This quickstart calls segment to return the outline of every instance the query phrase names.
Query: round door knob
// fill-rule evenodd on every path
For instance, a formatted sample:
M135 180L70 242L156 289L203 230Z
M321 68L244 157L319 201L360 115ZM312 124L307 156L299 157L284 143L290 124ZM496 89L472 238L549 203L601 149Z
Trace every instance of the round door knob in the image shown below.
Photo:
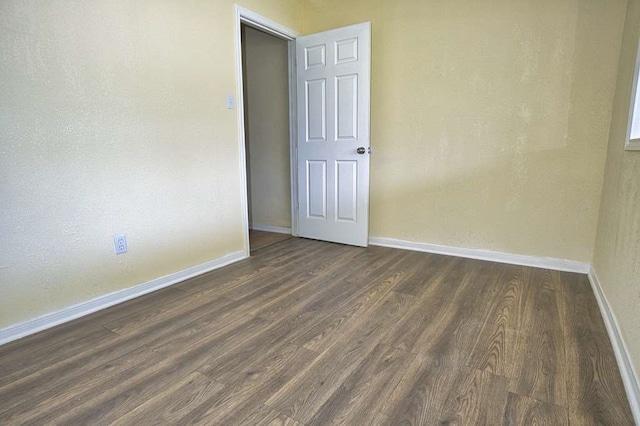
M364 147L360 147L358 148L357 148L356 152L359 154L365 154L366 150Z

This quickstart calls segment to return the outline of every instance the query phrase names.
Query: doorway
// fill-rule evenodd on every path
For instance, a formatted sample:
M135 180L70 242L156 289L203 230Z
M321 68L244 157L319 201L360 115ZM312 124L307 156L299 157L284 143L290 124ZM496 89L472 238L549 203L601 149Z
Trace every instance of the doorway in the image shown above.
M369 136L371 31L371 24L367 22L300 37L297 33L248 10L236 5L235 27L237 79L241 181L243 187L242 202L245 230L245 255L250 256L250 229L272 231L308 238L366 247L368 243L369 170L370 140ZM262 218L258 205L260 197L269 199L270 185L266 185L268 191L261 191L255 186L266 180L250 169L257 166L273 173L275 169L267 166L266 155L258 155L259 148L250 146L251 139L262 138L273 128L267 125L258 131L251 129L249 121L264 112L254 113L250 105L245 112L244 103L250 103L251 93L244 96L249 77L243 73L245 68L257 69L257 81L265 81L262 72L271 59L263 57L253 66L244 60L242 34L246 36L248 27L283 40L287 46L288 111L290 163L290 227L259 223ZM266 111L274 108L267 95Z
M247 197L247 209L250 252L290 238L292 233L292 201L291 190L289 92L288 41L242 23L241 28L241 40L243 69L243 100Z

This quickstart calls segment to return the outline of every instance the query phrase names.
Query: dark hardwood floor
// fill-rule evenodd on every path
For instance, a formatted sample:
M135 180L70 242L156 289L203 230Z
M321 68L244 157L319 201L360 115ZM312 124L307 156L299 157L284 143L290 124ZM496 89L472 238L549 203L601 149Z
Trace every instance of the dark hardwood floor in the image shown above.
M278 233L262 231L250 229L249 231L250 247L251 252L265 247L269 245L283 241L293 237L289 234Z
M132 425L179 424L323 425L328 424L371 425L502 425L633 425L633 421L606 331L586 277L582 275L377 247L361 248L293 238L254 251L251 258L185 282L0 347L0 424Z

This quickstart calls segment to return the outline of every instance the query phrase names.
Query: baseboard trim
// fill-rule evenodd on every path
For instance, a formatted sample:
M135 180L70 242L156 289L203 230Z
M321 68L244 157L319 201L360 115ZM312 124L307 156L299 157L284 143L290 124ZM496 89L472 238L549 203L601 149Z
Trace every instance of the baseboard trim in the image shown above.
M248 227L251 229L259 231L271 232L287 234L292 234L292 228L290 227L283 227L268 225L257 223L253 223Z
M605 295L595 270L591 266L588 276L610 339L627 395L632 413L634 417L636 424L640 425L640 382L631 359L626 345L622 336L618 321Z
M10 342L47 329L109 307L164 288L185 280L239 261L247 257L244 251L238 251L199 265L125 289L116 291L70 307L38 317L20 324L16 324L0 330L0 345Z
M491 261L502 263L521 265L570 272L584 273L585 274L589 272L589 264L568 260L553 258L529 256L475 249L471 249L446 246L381 237L369 237L369 244L374 245L439 254Z

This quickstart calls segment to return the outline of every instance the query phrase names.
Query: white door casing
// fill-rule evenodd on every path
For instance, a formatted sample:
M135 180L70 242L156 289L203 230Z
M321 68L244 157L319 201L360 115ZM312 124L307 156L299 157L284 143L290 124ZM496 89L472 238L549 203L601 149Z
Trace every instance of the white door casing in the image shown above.
M299 235L303 237L367 247L369 220L370 117L370 22L296 38L298 126L298 159Z

